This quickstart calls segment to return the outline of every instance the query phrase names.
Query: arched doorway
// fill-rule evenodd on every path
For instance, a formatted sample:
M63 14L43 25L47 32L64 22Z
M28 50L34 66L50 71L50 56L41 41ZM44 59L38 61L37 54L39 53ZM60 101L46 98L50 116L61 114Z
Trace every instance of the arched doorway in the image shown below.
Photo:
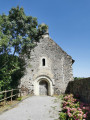
M53 95L53 86L52 82L50 78L45 76L40 76L35 80L34 85L34 95Z
M48 84L45 80L41 80L39 83L39 95L48 95Z

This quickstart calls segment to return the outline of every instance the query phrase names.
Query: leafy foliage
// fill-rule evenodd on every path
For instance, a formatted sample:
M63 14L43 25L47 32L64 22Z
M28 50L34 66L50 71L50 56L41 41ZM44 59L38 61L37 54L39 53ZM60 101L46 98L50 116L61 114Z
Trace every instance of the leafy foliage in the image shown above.
M60 112L60 120L66 120L67 116L67 114L63 112Z
M84 77L74 77L74 80L77 80L84 79Z
M3 54L1 55L0 56L0 89L1 87L3 91L4 90L7 88L9 89L10 86L9 86L12 80L12 74L16 73L14 72L20 69L19 63L18 59L20 59L16 56L9 55Z
M1 48L2 52L2 53L6 51L6 52L11 53L12 51L12 47L13 49L13 54L17 53L20 54L24 53L28 53L29 50L34 46L34 42L35 42L39 41L40 37L44 34L48 27L46 26L48 25L38 25L37 18L30 16L26 16L24 12L23 8L19 8L17 5L17 8L13 8L9 11L9 15L8 16L4 15L4 14L0 16L0 29L1 33L0 34L1 38L0 45L2 49Z
M25 63L20 61L22 60L18 57L22 55L28 55L26 56L30 57L30 52L33 47L35 47L36 44L44 33L45 33L48 27L48 26L44 24L42 25L38 25L37 18L30 16L26 16L26 15L23 8L19 8L19 6L15 7L17 8L12 8L9 12L9 14L7 15L4 14L0 15L0 89L4 90L5 89L9 89L12 85L14 83L18 84L18 82L16 82L22 76L22 72L20 71L25 70L22 67L21 62L22 64ZM15 82L13 82L14 80Z
M18 97L17 100L20 101L23 99L20 97Z

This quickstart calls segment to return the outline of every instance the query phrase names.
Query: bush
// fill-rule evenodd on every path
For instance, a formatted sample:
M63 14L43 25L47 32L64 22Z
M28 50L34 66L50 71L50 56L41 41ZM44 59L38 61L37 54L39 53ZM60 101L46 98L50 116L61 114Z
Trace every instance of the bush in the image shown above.
M62 112L60 114L60 120L86 120L87 119L88 120L89 119L90 109L89 105L81 102L80 103L79 99L74 98L73 94L68 94L70 95L65 95L64 98L62 105Z
M23 99L20 97L18 97L17 100L20 101Z
M62 100L64 100L64 97L61 93L60 98Z
M67 116L67 114L63 112L61 112L60 115L60 120L66 120Z

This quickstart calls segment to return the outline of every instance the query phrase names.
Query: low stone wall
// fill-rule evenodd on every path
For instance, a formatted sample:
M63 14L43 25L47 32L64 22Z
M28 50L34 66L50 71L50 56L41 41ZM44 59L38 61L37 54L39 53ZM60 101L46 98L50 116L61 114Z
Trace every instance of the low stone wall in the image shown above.
M86 78L78 80L70 81L66 89L66 92L64 93L73 93L75 95L79 94L78 95L80 96L80 100L81 100L86 103L90 103L90 77L88 78Z

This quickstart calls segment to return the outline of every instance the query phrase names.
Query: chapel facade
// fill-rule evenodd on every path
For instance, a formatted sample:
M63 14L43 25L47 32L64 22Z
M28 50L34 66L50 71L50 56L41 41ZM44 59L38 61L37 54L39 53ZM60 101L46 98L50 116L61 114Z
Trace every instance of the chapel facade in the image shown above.
M70 56L64 51L63 51L61 47L56 44L49 36L48 32L46 32L42 37L35 48L31 50L30 57L30 59L26 60L26 70L25 74L21 79L20 84L21 88L22 86L28 89L28 90L30 94L39 95L49 95L51 96L55 94L59 94L64 93L68 84L68 82L73 80L72 65L74 61L71 56Z

